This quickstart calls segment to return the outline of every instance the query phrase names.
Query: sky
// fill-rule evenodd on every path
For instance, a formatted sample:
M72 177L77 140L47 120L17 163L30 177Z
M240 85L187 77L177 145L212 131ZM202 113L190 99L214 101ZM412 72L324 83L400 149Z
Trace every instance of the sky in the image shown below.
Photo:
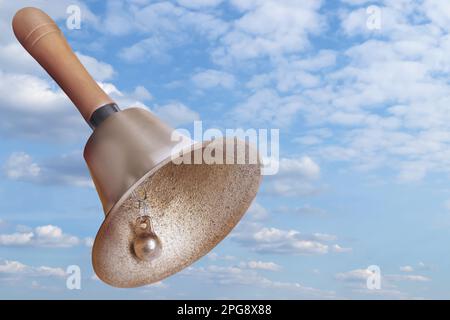
M0 211L0 299L446 299L450 298L450 97L450 5L440 0L349 0L331 1L309 0L214 0L12 1L0 0ZM66 96L15 40L10 22L17 9L31 5L45 10L60 26L78 56L96 80L121 107L144 107L175 127L192 130L194 121L202 120L205 128L280 129L280 169L278 175L265 176L259 194L242 221L212 252L188 268L156 284L134 289L117 289L100 282L91 266L91 245L104 215L81 153L91 131ZM66 286L68 266L80 266L82 288L71 290ZM380 284L375 288L366 285L372 275L370 265L379 267ZM80 28L70 28L70 19L74 4L81 12Z

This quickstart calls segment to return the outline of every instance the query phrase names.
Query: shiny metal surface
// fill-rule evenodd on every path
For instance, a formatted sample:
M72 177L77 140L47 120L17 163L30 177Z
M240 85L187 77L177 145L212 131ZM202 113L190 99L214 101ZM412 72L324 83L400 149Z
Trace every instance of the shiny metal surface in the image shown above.
M194 144L188 139L183 143L184 147L177 160L172 158L173 148L180 149L171 139L172 129L164 124L148 111L134 108L110 115L94 132L86 146L84 155L103 205L106 217L96 236L92 253L92 259L95 272L102 281L117 287L136 287L156 282L181 270L207 253L229 233L248 209L257 192L261 178L259 160L252 164L249 160L256 151L244 142L234 138L222 139ZM157 251L150 252L146 242L135 245L139 235L136 231L136 220L143 216L148 216L152 225L152 231L159 239ZM203 161L199 164L177 163L181 159L193 161L198 154L201 160L203 154L215 155L222 160L222 164L208 164ZM238 150L244 150L244 164L237 164Z
M168 156L178 143L171 140L173 129L166 125L150 112L139 108L130 108L113 114L106 119L92 134L87 143L84 150L84 156L104 209L106 215L115 204L129 188ZM191 145L191 141L186 140L184 146Z
M177 165L170 161L166 162L149 173L126 193L106 217L97 235L93 249L93 264L95 272L104 282L117 287L133 287L147 285L161 280L188 266L206 254L220 242L237 224L249 207L257 192L261 180L259 164L236 164L232 165L222 164L185 164ZM133 225L136 218L140 215L138 202L132 195L136 193L145 193L148 210L147 214L151 217L154 230L161 242L162 249L159 258L144 261L134 255L131 249L135 236ZM210 144L205 143L196 147L203 149ZM222 140L215 140L212 144L222 144ZM240 140L238 144L245 144Z

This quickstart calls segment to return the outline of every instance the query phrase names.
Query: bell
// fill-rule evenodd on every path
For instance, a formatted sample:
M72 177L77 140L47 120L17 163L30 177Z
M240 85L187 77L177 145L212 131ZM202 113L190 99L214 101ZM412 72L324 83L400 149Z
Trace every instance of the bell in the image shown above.
M43 67L69 97L93 130L84 150L84 156L104 210L105 218L97 234L92 251L92 260L94 269L99 278L110 285L118 287L136 287L157 282L185 268L206 254L228 235L247 210L256 195L261 179L261 164L255 149L245 142L235 138L220 138L204 142L195 142L179 134L148 111L140 108L129 108L122 111L91 77L70 48L60 30L51 18L41 10L28 7L18 11L13 20L13 29L16 37L23 46Z

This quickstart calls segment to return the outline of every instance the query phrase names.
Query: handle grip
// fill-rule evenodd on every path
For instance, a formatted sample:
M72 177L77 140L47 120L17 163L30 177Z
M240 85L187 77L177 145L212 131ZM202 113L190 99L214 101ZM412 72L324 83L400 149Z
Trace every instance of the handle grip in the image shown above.
M20 10L15 14L12 24L14 33L16 37L21 44L58 84L71 100L88 123L95 110L105 105L114 103L112 99L103 91L83 66L70 47L61 31L53 20L44 12L36 8L28 7Z

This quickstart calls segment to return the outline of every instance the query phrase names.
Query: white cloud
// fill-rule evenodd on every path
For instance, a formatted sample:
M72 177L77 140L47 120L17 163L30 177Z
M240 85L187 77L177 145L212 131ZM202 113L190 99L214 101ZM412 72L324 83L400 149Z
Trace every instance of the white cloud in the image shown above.
M132 17L125 6L126 2L122 1L108 1L106 7L106 16L100 24L102 32L116 36L121 36L125 35L129 33L133 30Z
M83 54L77 51L77 55L81 62L86 68L91 75L92 75L95 80L99 81L103 81L112 79L116 73L114 69L111 65L98 60L92 57Z
M254 201L249 208L246 214L250 216L252 220L263 220L267 218L268 218L269 214L266 208L256 201Z
M302 234L295 230L284 230L275 228L261 227L256 226L251 230L242 229L233 234L232 233L232 238L239 243L259 253L270 254L327 254L330 250L330 246L326 243L337 239L335 236L320 233L312 234Z
M309 205L304 205L306 206L296 207L282 206L276 209L277 212L284 213L290 213L300 215L313 215L322 216L326 214L326 212L322 209L313 207Z
M9 234L0 234L0 246L28 246L47 247L58 248L71 247L79 244L79 240L77 237L67 234L63 233L62 229L56 226L52 225L47 225L45 226L40 226L36 227L33 231L27 232L20 232Z
M40 183L47 184L55 184L93 188L93 183L90 176L85 161L80 151L76 151L55 157L42 160L40 164L42 171Z
M414 270L415 269L411 266L407 265L405 266L401 266L399 269L400 271L405 272L413 272Z
M71 247L78 244L79 240L77 237L63 233L61 228L53 225L48 225L44 226L40 226L35 228L35 233L36 235L34 240L34 244L38 246L49 247Z
M356 269L350 271L336 274L335 277L337 280L353 282L356 281L366 281L368 277L372 276L373 274L370 270L366 269Z
M429 271L433 269L433 267L424 263L425 262L419 262L417 268L417 269L425 271Z
M271 71L265 73L253 75L251 79L246 84L249 89L258 90L268 87L274 87L280 92L285 94L306 88L313 88L321 85L323 80L323 73L335 65L337 57L337 52L329 50L322 50L310 56L292 56L278 58Z
M368 16L366 12L366 8L360 8L358 9L349 11L345 11L341 13L341 26L344 31L347 35L355 35L359 33L370 32L366 26L367 20L368 20Z
M234 76L226 72L217 70L210 69L203 71L197 73L192 76L192 80L196 86L202 89L208 89L216 87L222 87L228 89L232 89L235 85L236 80Z
M119 90L114 84L106 82L99 82L99 86L118 104L121 109L125 109L133 107L143 108L143 109L147 110L151 109L143 102L148 101L153 99L151 94L145 87L141 86L135 87L133 91L129 92Z
M350 271L336 274L335 277L336 279L341 281L348 282L365 283L368 278L374 274L368 269L356 269ZM431 280L430 278L420 275L401 275L391 274L383 275L382 273L382 280L383 286L390 286L389 282L407 281L410 282L426 282Z
M431 21L442 29L448 32L450 29L449 24L450 26L450 8L445 2L437 0L425 0L422 5L425 12Z
M331 234L323 233L313 233L313 238L318 240L319 241L325 242L329 242L336 241L337 240L337 236Z
M160 289L165 289L169 287L165 282L159 281L143 287L141 288L145 289L142 291L146 292L148 291L147 289L157 288Z
M242 263L241 265L242 267L246 267L250 269L264 270L271 271L277 271L281 270L281 266L273 262L253 261L248 261L250 262Z
M31 242L34 235L32 232L27 232L23 233L4 234L0 234L0 245L7 246L18 246L27 245Z
M351 252L352 250L352 248L347 248L339 246L341 245L335 244L331 247L331 248L333 252L338 253L344 253Z
M348 36L358 35L364 39L341 53L339 59L347 61L323 75L321 85L304 91L305 107L300 110L308 126L321 127L330 126L334 127L332 141L312 136L299 141L315 147L313 153L328 161L349 161L358 170L374 170L380 168L394 169L400 182L418 182L433 172L449 172L449 115L448 110L450 86L445 80L450 73L450 60L447 53L450 47L450 37L444 32L447 11L438 9L442 4L437 1L425 1L423 5L409 1L383 1L379 4L382 11L382 29L374 33L366 27L367 15L365 6L342 12L341 27ZM361 2L352 2L355 6Z
M318 192L319 188L314 183L320 178L320 167L314 160L307 156L297 158L282 158L279 162L279 172L275 175L268 177L264 189L267 193L279 196L301 196L314 194Z
M61 268L59 268L44 266L37 267L29 266L17 261L4 260L0 265L0 274L21 275L25 276L29 276L36 277L34 276L53 277L66 277L66 272Z
M189 36L189 32L195 32L205 36L212 40L216 38L224 32L227 28L227 24L223 21L212 14L201 12L192 11L182 7L177 6L169 2L160 2L151 4L134 13L134 23L139 30L153 34L163 34L169 38L174 36L183 38Z
M215 7L219 5L224 1L222 0L177 0L178 4L188 8L198 9L205 8L210 8Z
M41 67L23 48L17 41L1 45L0 46L0 69L5 72L20 73L24 73L36 75L43 75L44 73Z
M95 239L91 237L86 237L83 241L85 245L86 246L90 248L93 246L94 242Z
M169 56L166 52L173 46L168 40L163 38L159 36L152 36L136 43L129 47L122 48L119 53L119 57L127 62L132 63L137 63L142 62L149 59L155 60L160 62L164 62L168 60Z
M314 162L314 160L307 156L304 156L299 158L282 158L280 161L280 169L278 175L281 176L290 176L294 175L298 177L302 177L306 179L315 179L319 178L320 174L320 168L318 164Z
M304 297L309 297L334 298L336 294L332 291L321 290L305 286L297 282L274 281L258 274L255 269L251 269L234 266L224 266L210 265L206 267L188 267L180 273L183 275L198 278L198 281L211 283L217 285L224 286L224 285L257 287L267 289L276 290L276 293L279 299L281 294L283 295L289 292L300 294Z
M324 21L318 11L321 5L321 1L310 1L270 0L268 1L233 1L232 4L243 11L243 15L232 23L232 29L221 38L221 46L215 50L213 55L216 62L220 63L251 59L269 56L276 57L286 54L300 52L309 46L309 35L318 33L324 26Z
M240 123L259 125L269 125L273 128L288 126L294 122L297 114L302 107L304 101L302 97L298 95L280 96L274 89L264 88L252 93L246 100L235 107L230 114L230 117Z
M33 162L32 158L27 154L23 152L18 152L10 155L6 162L4 166L4 171L6 175L9 179L15 180L28 179L33 179L40 175L41 169L37 164Z
M47 185L65 185L83 187L93 187L86 165L80 152L75 152L57 157L43 160L39 164L34 161L31 156L24 152L17 152L10 155L3 167L3 171L8 178L12 180L29 182Z
M17 261L11 261L5 260L7 261L3 261L3 264L0 264L0 272L3 273L16 273L25 271L27 268L27 266Z
M224 261L232 261L236 259L236 257L231 255L222 255L215 252L211 252L207 255L208 259L209 259L213 261L223 260Z
M143 101L152 100L153 98L152 94L144 87L142 86L137 86L134 90L132 94L133 97L138 100Z
M34 269L37 275L46 276L65 277L67 275L64 269L60 268L56 268L45 266L35 267Z
M163 105L159 106L159 105L154 107L153 110L158 117L162 120L170 124L171 126L176 127L184 124L188 124L200 119L200 117L198 113L192 110L182 103L180 102L174 102Z
M122 49L119 55L128 62L140 62L148 59L166 61L170 58L168 51L187 42L187 40L195 35L200 35L211 40L219 40L220 45L215 47L212 54L214 61L220 64L229 63L235 60L245 60L263 57L279 57L285 54L295 53L303 51L309 47L309 35L317 34L324 29L325 21L319 12L321 1L310 0L298 2L288 0L274 1L259 1L245 4L233 0L232 5L242 11L242 15L235 19L225 20L220 12L206 9L218 6L223 1L219 0L198 0L194 1L178 0L178 5L168 2L150 3L137 6L120 3L110 4L103 20L105 32L118 35L122 35L137 31L149 36L126 48Z
M162 62L166 62L170 60L170 50L185 43L195 34L199 34L211 40L215 39L226 31L228 27L226 22L217 17L213 14L192 10L169 2L148 3L136 10L134 5L123 5L110 6L107 14L104 18L105 25L114 24L110 27L105 28L105 32L122 35L135 31L145 34L145 38L135 43L128 47L122 48L119 53L119 57L130 63L135 63L150 60ZM201 3L188 1L192 5L198 5Z
M0 71L0 93L2 93L2 109L14 109L18 111L27 111L33 113L40 113L48 111L56 112L65 105L67 104L67 99L63 93L59 90L56 91L52 89L50 83L40 78L26 74L5 73ZM16 93L13 95L7 94L12 92Z
M431 280L431 279L425 276L419 275L387 275L386 278L392 281L400 281L419 282L427 282Z
M0 121L0 134L4 136L22 137L36 139L59 140L59 139L72 140L88 135L88 128L70 101L60 89L55 90L50 82L42 79L33 75L8 73L1 71L2 67L0 67L0 110L3 115ZM53 120L58 118L58 122ZM14 95L10 94L14 91Z

